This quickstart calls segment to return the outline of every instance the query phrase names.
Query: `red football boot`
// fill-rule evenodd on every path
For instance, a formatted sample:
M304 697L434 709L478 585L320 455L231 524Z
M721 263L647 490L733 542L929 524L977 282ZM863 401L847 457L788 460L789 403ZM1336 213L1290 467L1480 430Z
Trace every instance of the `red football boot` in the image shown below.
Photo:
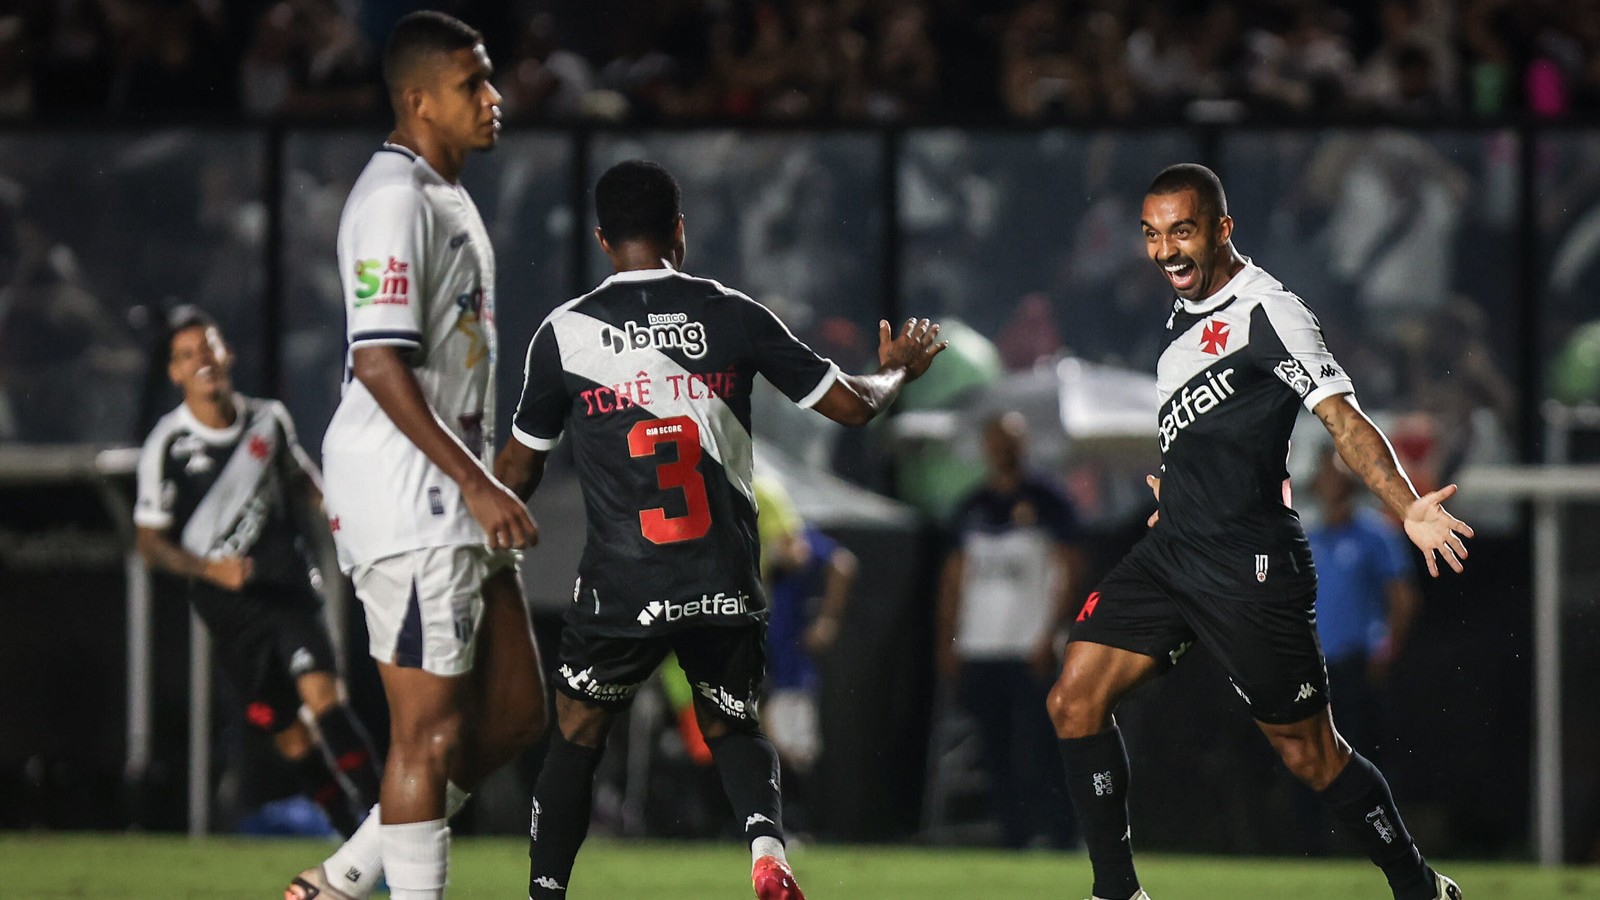
M753 867L752 882L756 896L761 900L805 900L804 894L796 883L793 873L786 862L774 856L762 856Z

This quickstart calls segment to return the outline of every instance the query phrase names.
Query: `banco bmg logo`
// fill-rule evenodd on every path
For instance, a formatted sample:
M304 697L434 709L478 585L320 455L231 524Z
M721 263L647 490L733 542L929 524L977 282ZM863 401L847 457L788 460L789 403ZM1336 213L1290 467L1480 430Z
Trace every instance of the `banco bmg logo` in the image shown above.
M615 328L608 326L602 327L600 334L601 345L610 348L616 356L631 350L679 350L691 359L699 359L705 356L708 346L705 327L702 323L689 320L685 313L649 313L644 325L630 320Z

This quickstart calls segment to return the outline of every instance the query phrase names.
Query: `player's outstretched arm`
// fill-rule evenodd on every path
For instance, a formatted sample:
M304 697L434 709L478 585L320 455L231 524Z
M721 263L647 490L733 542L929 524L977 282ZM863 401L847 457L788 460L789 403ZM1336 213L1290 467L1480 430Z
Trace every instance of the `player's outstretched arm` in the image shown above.
M880 320L879 371L870 375L841 375L814 408L826 417L848 426L863 426L891 405L903 386L924 374L934 358L948 346L948 341L937 341L940 325L925 319L907 319L898 335L894 335L888 322Z
M373 396L379 406L414 445L459 486L470 513L485 531L487 544L492 550L528 547L538 540L535 526L523 502L493 478L452 434L438 422L410 369L394 347L385 346L358 346L353 353L353 373Z
M512 437L501 450L495 460L495 477L510 490L525 502L530 498L541 482L545 469L548 452L531 449Z
M1436 577L1439 571L1435 553L1458 574L1464 570L1462 562L1468 555L1463 539L1472 537L1474 533L1470 526L1448 513L1441 504L1456 493L1457 485L1451 484L1420 497L1404 472L1385 436L1360 409L1352 395L1342 394L1322 400L1313 410L1329 431L1342 460L1401 520L1407 536L1423 553L1430 575Z

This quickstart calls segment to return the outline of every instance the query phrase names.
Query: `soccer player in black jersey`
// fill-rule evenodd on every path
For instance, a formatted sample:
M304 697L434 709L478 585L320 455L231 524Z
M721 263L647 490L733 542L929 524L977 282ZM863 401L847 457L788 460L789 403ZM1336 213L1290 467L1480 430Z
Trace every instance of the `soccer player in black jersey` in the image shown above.
M766 603L760 580L752 470L750 395L754 377L761 374L793 401L846 425L863 425L888 406L904 384L920 376L945 345L928 319L907 321L897 335L880 322L879 370L871 375L850 376L803 344L764 306L715 282L682 273L685 243L678 185L665 168L633 160L609 168L594 188L599 243L617 272L594 290L552 312L531 340L513 437L497 458L496 475L523 498L531 495L541 479L547 453L564 433L572 443L587 509L587 539L561 643L555 733L532 799L530 898L565 898L573 862L588 828L595 766L612 722L667 654L674 651L695 691L695 710L731 804L752 848L752 884L761 900L804 900L784 859L778 758L759 726L755 703L763 674Z
M307 546L326 546L329 539L321 512L317 470L298 443L288 412L276 401L249 398L234 392L229 374L233 357L212 320L195 307L181 307L171 315L165 343L169 378L183 391L183 402L159 421L146 440L138 468L135 516L138 550L150 566L188 580L188 598L217 645L216 660L245 703L240 712L250 725L270 735L276 750L296 768L306 792L323 808L332 824L348 837L377 798L379 773L367 730L345 702L319 597L312 587ZM299 716L304 706L314 727Z
M1329 707L1326 670L1315 630L1316 577L1306 536L1290 503L1286 465L1288 440L1300 405L1312 410L1326 426L1341 457L1398 518L1436 577L1440 559L1460 573L1472 530L1440 505L1457 491L1454 484L1419 497L1383 435L1357 406L1350 380L1325 347L1317 319L1302 301L1234 248L1223 185L1208 168L1183 163L1160 172L1144 198L1141 224L1149 256L1177 293L1166 325L1169 342L1158 363L1158 438L1163 457L1162 476L1148 478L1159 505L1147 534L1087 598L1071 634L1063 669L1048 699L1082 833L1091 856L1096 900L1148 900L1134 873L1127 807L1128 761L1112 712L1127 691L1172 667L1192 642L1203 641L1217 656L1235 689L1289 770L1318 793L1386 875L1396 900L1460 900L1460 888L1428 867L1406 830L1382 774L1338 736Z

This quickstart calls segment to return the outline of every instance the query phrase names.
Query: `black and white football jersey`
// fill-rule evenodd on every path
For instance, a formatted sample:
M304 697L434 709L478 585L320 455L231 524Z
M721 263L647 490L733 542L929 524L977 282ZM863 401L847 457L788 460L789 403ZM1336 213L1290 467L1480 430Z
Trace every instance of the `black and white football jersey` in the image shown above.
M144 443L137 471L137 492L134 519L139 526L165 531L190 553L203 558L248 557L254 561L252 583L307 590L309 566L288 499L286 485L305 457L286 409L278 401L235 396L236 419L230 426L220 429L204 426L183 403L160 419Z
M1159 522L1150 536L1177 584L1217 593L1253 596L1297 593L1315 588L1315 573L1303 528L1290 502L1287 465L1290 437L1300 405L1310 409L1328 397L1354 392L1352 383L1325 345L1319 322L1307 305L1269 274L1250 262L1213 296L1195 302L1176 298L1167 326L1169 342L1158 362L1158 437L1163 463Z
M513 437L533 449L548 451L565 431L572 443L586 504L588 528L570 619L581 621L597 634L653 635L685 625L724 624L764 616L752 474L751 387L758 373L803 408L816 404L838 377L839 368L797 340L770 309L715 282L667 269L622 272L553 312L538 329L527 353L524 388L514 422Z

